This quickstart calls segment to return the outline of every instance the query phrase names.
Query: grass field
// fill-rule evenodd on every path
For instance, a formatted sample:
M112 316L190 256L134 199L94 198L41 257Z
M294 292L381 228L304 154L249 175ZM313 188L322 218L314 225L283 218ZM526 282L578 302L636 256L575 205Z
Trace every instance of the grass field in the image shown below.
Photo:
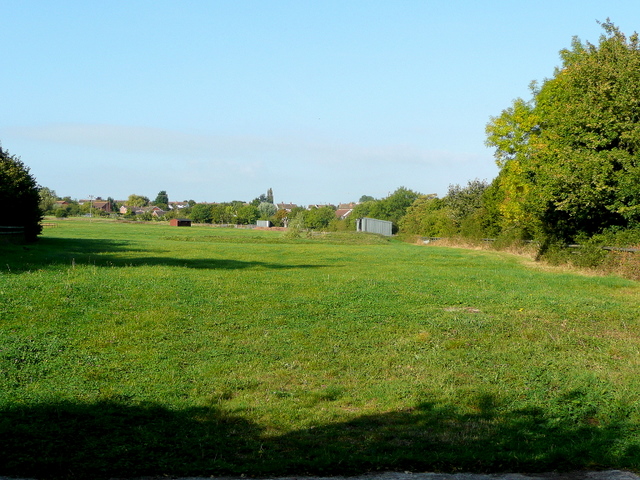
M520 257L494 252L416 246L364 234L331 234L291 240L276 232L75 220L58 221L34 246L0 245L0 475L70 478L102 478L143 475L201 475L352 474L375 470L502 472L613 468L640 470L640 284L628 280L530 268Z

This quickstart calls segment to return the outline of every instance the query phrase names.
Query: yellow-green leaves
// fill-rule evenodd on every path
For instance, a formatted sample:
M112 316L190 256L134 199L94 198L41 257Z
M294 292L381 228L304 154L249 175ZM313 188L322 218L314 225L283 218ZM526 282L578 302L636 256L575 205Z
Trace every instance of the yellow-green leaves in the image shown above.
M541 225L543 235L570 240L581 234L592 235L611 227L632 228L640 223L640 159L640 49L635 35L628 39L609 20L602 24L605 31L598 44L583 43L574 37L572 48L561 51L562 65L538 88L532 88L533 99L528 102L518 98L497 117L493 117L486 128L488 146L495 147L495 160L501 168L498 185L502 199L500 210L506 225L519 226L522 222Z

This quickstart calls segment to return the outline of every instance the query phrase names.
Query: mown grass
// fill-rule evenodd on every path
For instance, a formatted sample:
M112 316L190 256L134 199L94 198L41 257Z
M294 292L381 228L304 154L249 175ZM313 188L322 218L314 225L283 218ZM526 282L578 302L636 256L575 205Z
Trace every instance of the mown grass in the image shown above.
M423 248L368 235L342 234L289 240L278 232L69 220L46 232L37 245L0 245L0 474L71 478L153 475L206 475L349 474L388 469L443 471L543 471L553 469L610 468L640 469L640 290L637 283L614 277L594 277L528 268L518 257L499 253L435 247Z

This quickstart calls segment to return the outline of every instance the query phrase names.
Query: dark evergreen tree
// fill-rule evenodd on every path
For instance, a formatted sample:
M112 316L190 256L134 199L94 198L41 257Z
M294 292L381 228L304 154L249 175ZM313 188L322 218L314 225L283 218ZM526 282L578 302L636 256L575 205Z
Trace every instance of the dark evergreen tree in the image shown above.
M18 157L10 154L0 146L0 203L4 206L3 213L0 223L7 226L18 226L23 227L26 241L35 241L41 232L42 228L40 223L42 219L42 212L39 205L40 201L39 188L35 179L29 172L29 170Z
M158 193L153 203L154 205L159 207L163 209L164 210L168 210L168 207L169 199L166 191L163 190Z

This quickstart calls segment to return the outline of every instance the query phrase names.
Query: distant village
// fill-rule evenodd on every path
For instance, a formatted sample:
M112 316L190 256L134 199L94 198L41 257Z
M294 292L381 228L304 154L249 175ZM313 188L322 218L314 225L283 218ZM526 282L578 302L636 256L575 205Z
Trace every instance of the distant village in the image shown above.
M156 218L163 218L168 214L181 211L188 215L190 209L196 205L222 206L229 205L229 203L211 203L207 202L197 203L193 201L172 201L167 203L165 208L152 204L145 206L136 206L128 205L126 200L105 200L99 196L94 199L83 199L77 200L77 206L84 207L82 211L86 210L88 205L90 215L93 213L98 214L143 215L148 214ZM337 206L332 204L313 204L305 206L300 206L293 203L274 203L277 211L290 212L301 209L311 210L313 209L330 208L335 211L335 215L337 219L347 219L353 210L360 202L352 202L350 203L344 203ZM54 209L64 209L69 207L75 202L71 200L56 200L54 203ZM252 203L242 203L245 207Z
M170 201L166 191L160 191L154 200L138 195L131 195L125 200L116 200L112 198L90 197L86 199L74 200L68 197L58 198L52 190L44 188L40 189L41 209L46 215L62 218L67 216L110 217L130 221L168 221L171 225L186 226L192 223L225 226L243 226L333 231L354 230L390 235L398 231L400 219L406 214L407 210L418 198L435 199L437 194L423 195L404 187L400 187L386 198L380 199L364 195L356 202L336 204L324 204L299 205L294 203L274 202L272 189L249 202L237 201L218 203L187 201Z

